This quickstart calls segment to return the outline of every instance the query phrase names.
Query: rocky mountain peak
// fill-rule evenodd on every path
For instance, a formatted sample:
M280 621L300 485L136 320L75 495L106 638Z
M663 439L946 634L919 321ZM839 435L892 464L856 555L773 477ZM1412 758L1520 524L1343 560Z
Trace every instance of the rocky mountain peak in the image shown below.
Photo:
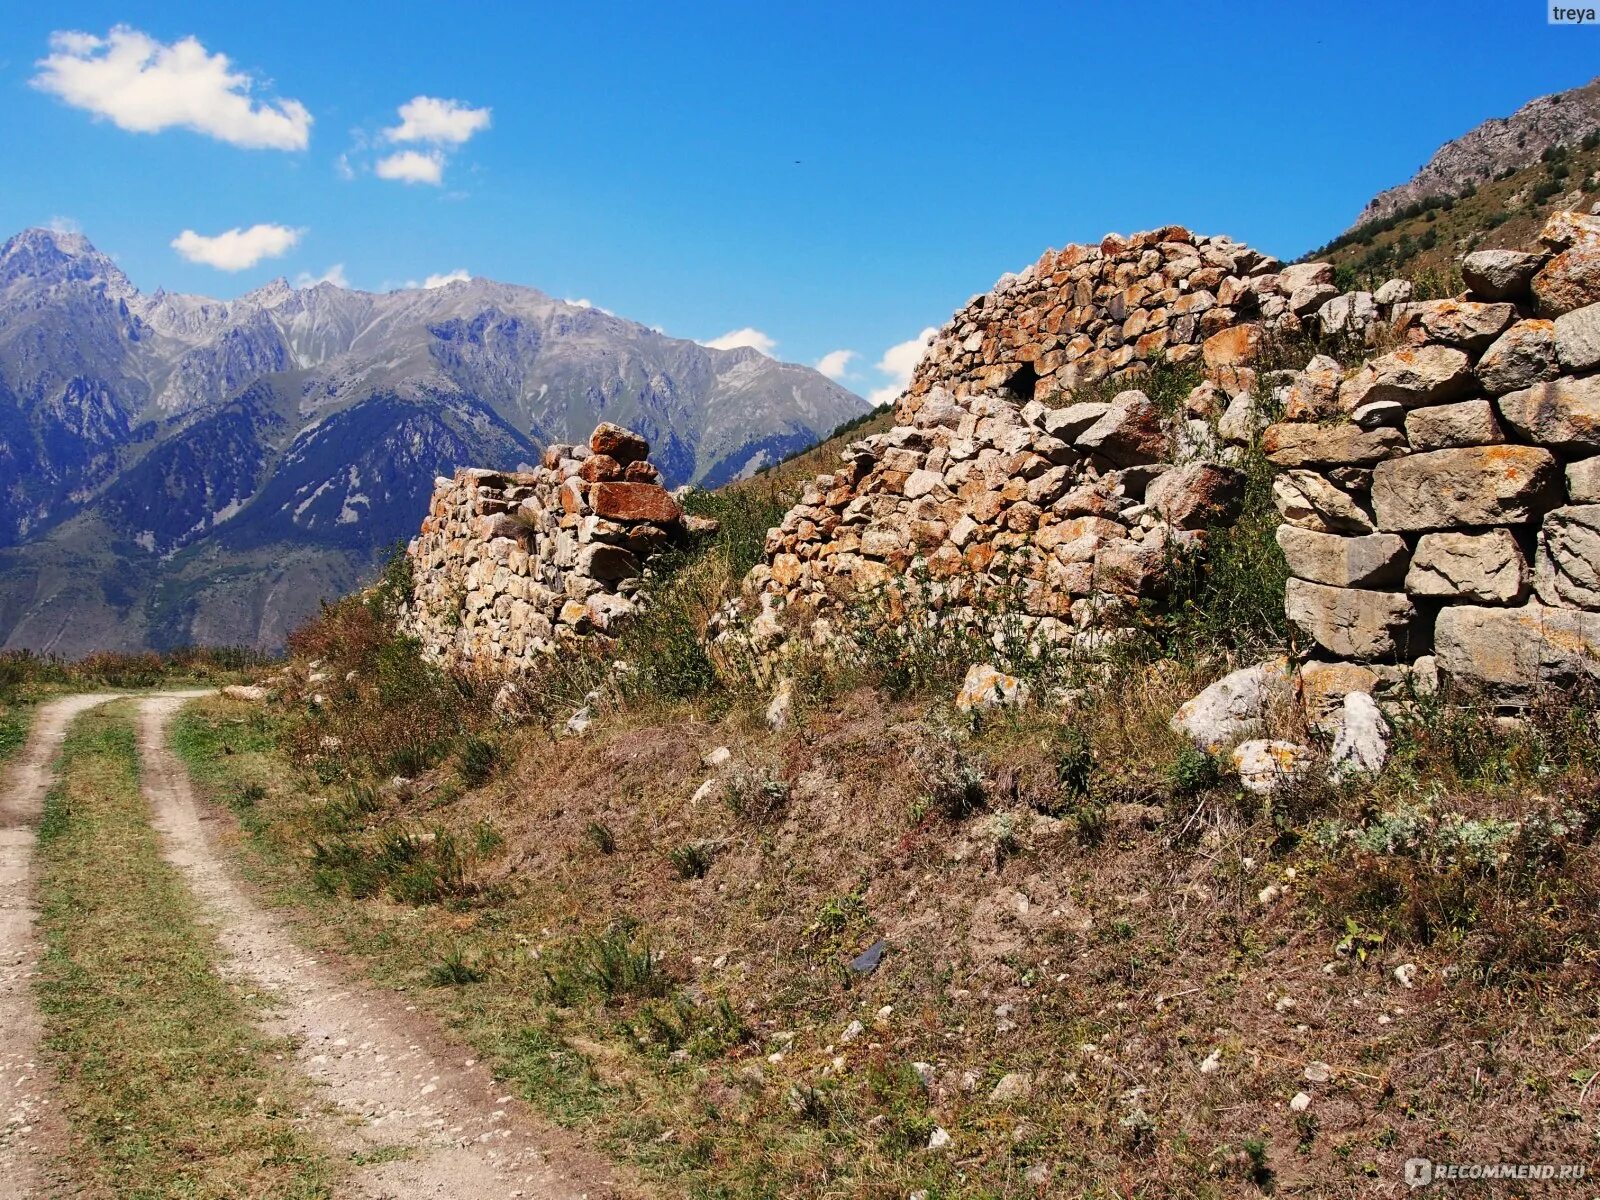
M1508 117L1493 117L1439 148L1411 180L1380 193L1366 206L1352 227L1383 218L1429 197L1457 196L1492 179L1503 170L1525 167L1538 161L1543 153L1556 144L1572 145L1600 126L1600 77L1581 87L1533 99Z
M137 294L137 290L111 258L99 251L81 233L38 227L24 230L0 245L0 288L22 280L48 285L58 285L72 282L102 285L108 294L123 298Z

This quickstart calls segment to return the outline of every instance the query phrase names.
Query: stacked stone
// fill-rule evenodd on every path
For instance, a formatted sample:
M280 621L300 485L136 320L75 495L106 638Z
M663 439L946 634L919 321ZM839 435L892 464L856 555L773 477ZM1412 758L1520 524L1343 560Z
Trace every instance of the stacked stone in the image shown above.
M1330 333L1363 329L1378 319L1381 304L1404 298L1405 284L1391 284L1391 295L1360 292L1340 296L1326 265L1281 267L1277 260L1227 238L1198 236L1177 225L1126 237L1111 234L1097 246L1075 245L1049 252L1019 274L1005 276L991 292L974 298L941 329L916 371L896 413L901 422L910 425L925 396L941 387L957 395L1004 393L1021 402L1069 394L1109 377L1136 386L1136 377L1158 360L1182 364L1198 357L1207 338L1238 326L1263 324L1295 333L1308 320Z
M1417 670L1429 684L1436 674L1484 689L1502 702L1522 702L1540 688L1600 676L1600 360L1600 218L1558 213L1544 228L1540 252L1482 251L1465 257L1466 298L1394 305L1392 327L1398 346L1335 378L1299 378L1286 394L1285 421L1265 429L1262 446L1280 472L1273 490L1284 523L1276 533L1293 577L1286 588L1286 613L1315 647L1302 675L1313 708L1327 707L1344 691L1382 692Z
M648 460L649 444L637 433L603 422L585 445L548 446L537 469L525 473L467 469L436 481L430 512L409 548L416 590L405 621L432 660L460 667L507 673L539 666L544 657L583 640L610 638L619 622L635 610L645 564L682 531L683 513Z
M1082 649L1100 649L1129 606L1163 591L1175 560L1201 543L1205 526L1230 519L1243 495L1243 475L1233 465L1193 458L1180 465L1182 423L1165 417L1143 393L1129 388L1111 400L1050 408L1036 401L1019 406L1002 397L956 397L942 388L925 393L910 423L851 444L838 471L815 478L766 543L768 558L746 580L762 606L750 629L763 647L781 638L791 606L826 618L812 628L819 639L833 633L827 611L845 597L926 573L917 602L983 619L997 602L1034 637Z

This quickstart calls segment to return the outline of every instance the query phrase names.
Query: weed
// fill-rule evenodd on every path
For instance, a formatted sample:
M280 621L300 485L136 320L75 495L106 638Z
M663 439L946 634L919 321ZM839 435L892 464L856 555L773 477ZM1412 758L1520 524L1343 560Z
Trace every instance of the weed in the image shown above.
M767 769L741 768L729 773L724 790L725 803L736 817L754 824L762 824L777 817L789 803L790 786Z
M616 852L617 844L615 836L611 828L598 820L588 822L583 833L587 840L603 855L610 855Z
M1189 744L1184 744L1169 768L1169 783L1174 793L1180 796L1192 796L1218 786L1222 779L1220 765L1215 757Z
M429 970L428 976L430 984L435 987L462 986L480 983L488 977L488 969L470 958L460 946L456 946L446 953L444 957Z
M676 878L686 881L703 878L711 868L715 857L714 849L709 843L697 841L683 844L668 851L668 859Z
M498 771L502 761L502 751L495 741L476 735L469 735L462 739L457 754L457 772L463 783L470 788L482 786Z
M668 995L672 983L648 941L636 945L634 928L626 923L613 926L601 934L581 936L562 951L552 954L543 969L547 990L553 1002L568 1008L585 995L594 994L607 1002L630 998L648 999Z

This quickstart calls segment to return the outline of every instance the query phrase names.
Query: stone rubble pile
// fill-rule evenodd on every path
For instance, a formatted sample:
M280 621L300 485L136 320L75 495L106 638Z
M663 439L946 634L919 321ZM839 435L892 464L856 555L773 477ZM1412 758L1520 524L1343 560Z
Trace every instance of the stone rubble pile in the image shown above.
M648 460L649 444L634 432L603 422L584 446L552 445L545 450L540 467L524 473L463 468L452 478L439 478L421 533L408 547L416 587L405 622L432 660L459 667L511 672L544 666L545 657L582 639L610 637L619 622L634 612L645 564L683 532L684 513Z
M1324 385L1301 384L1282 421L1264 430L1261 446L1278 468L1274 497L1284 522L1276 534L1292 575L1285 596L1286 613L1310 643L1312 658L1300 670L1308 702L1318 711L1332 710L1347 692L1390 693L1411 673L1423 687L1442 677L1484 689L1495 699L1514 705L1545 685L1565 686L1600 675L1600 373L1600 218L1560 213L1547 223L1539 252L1481 251L1463 259L1466 298L1397 304L1390 319L1392 347Z

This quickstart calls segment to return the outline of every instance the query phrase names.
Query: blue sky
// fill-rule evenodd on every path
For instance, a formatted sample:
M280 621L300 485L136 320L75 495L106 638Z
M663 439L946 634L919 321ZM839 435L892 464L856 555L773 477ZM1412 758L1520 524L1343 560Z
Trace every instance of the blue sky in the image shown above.
M758 330L776 357L843 368L843 383L865 394L890 384L914 352L888 353L1048 247L1177 221L1292 257L1342 231L1372 194L1409 176L1440 143L1539 94L1579 85L1600 71L1600 30L1547 26L1540 0L1489 3L969 4L482 3L458 6L277 1L269 5L11 4L0 54L1 231L70 221L121 263L138 285L234 296L274 277L315 278L335 269L350 285L377 290L462 270L592 302L675 335L710 340L734 330ZM113 50L156 72L127 79L103 64ZM250 85L231 92L217 55ZM203 46L161 58L186 36ZM218 234L269 227L222 243Z

